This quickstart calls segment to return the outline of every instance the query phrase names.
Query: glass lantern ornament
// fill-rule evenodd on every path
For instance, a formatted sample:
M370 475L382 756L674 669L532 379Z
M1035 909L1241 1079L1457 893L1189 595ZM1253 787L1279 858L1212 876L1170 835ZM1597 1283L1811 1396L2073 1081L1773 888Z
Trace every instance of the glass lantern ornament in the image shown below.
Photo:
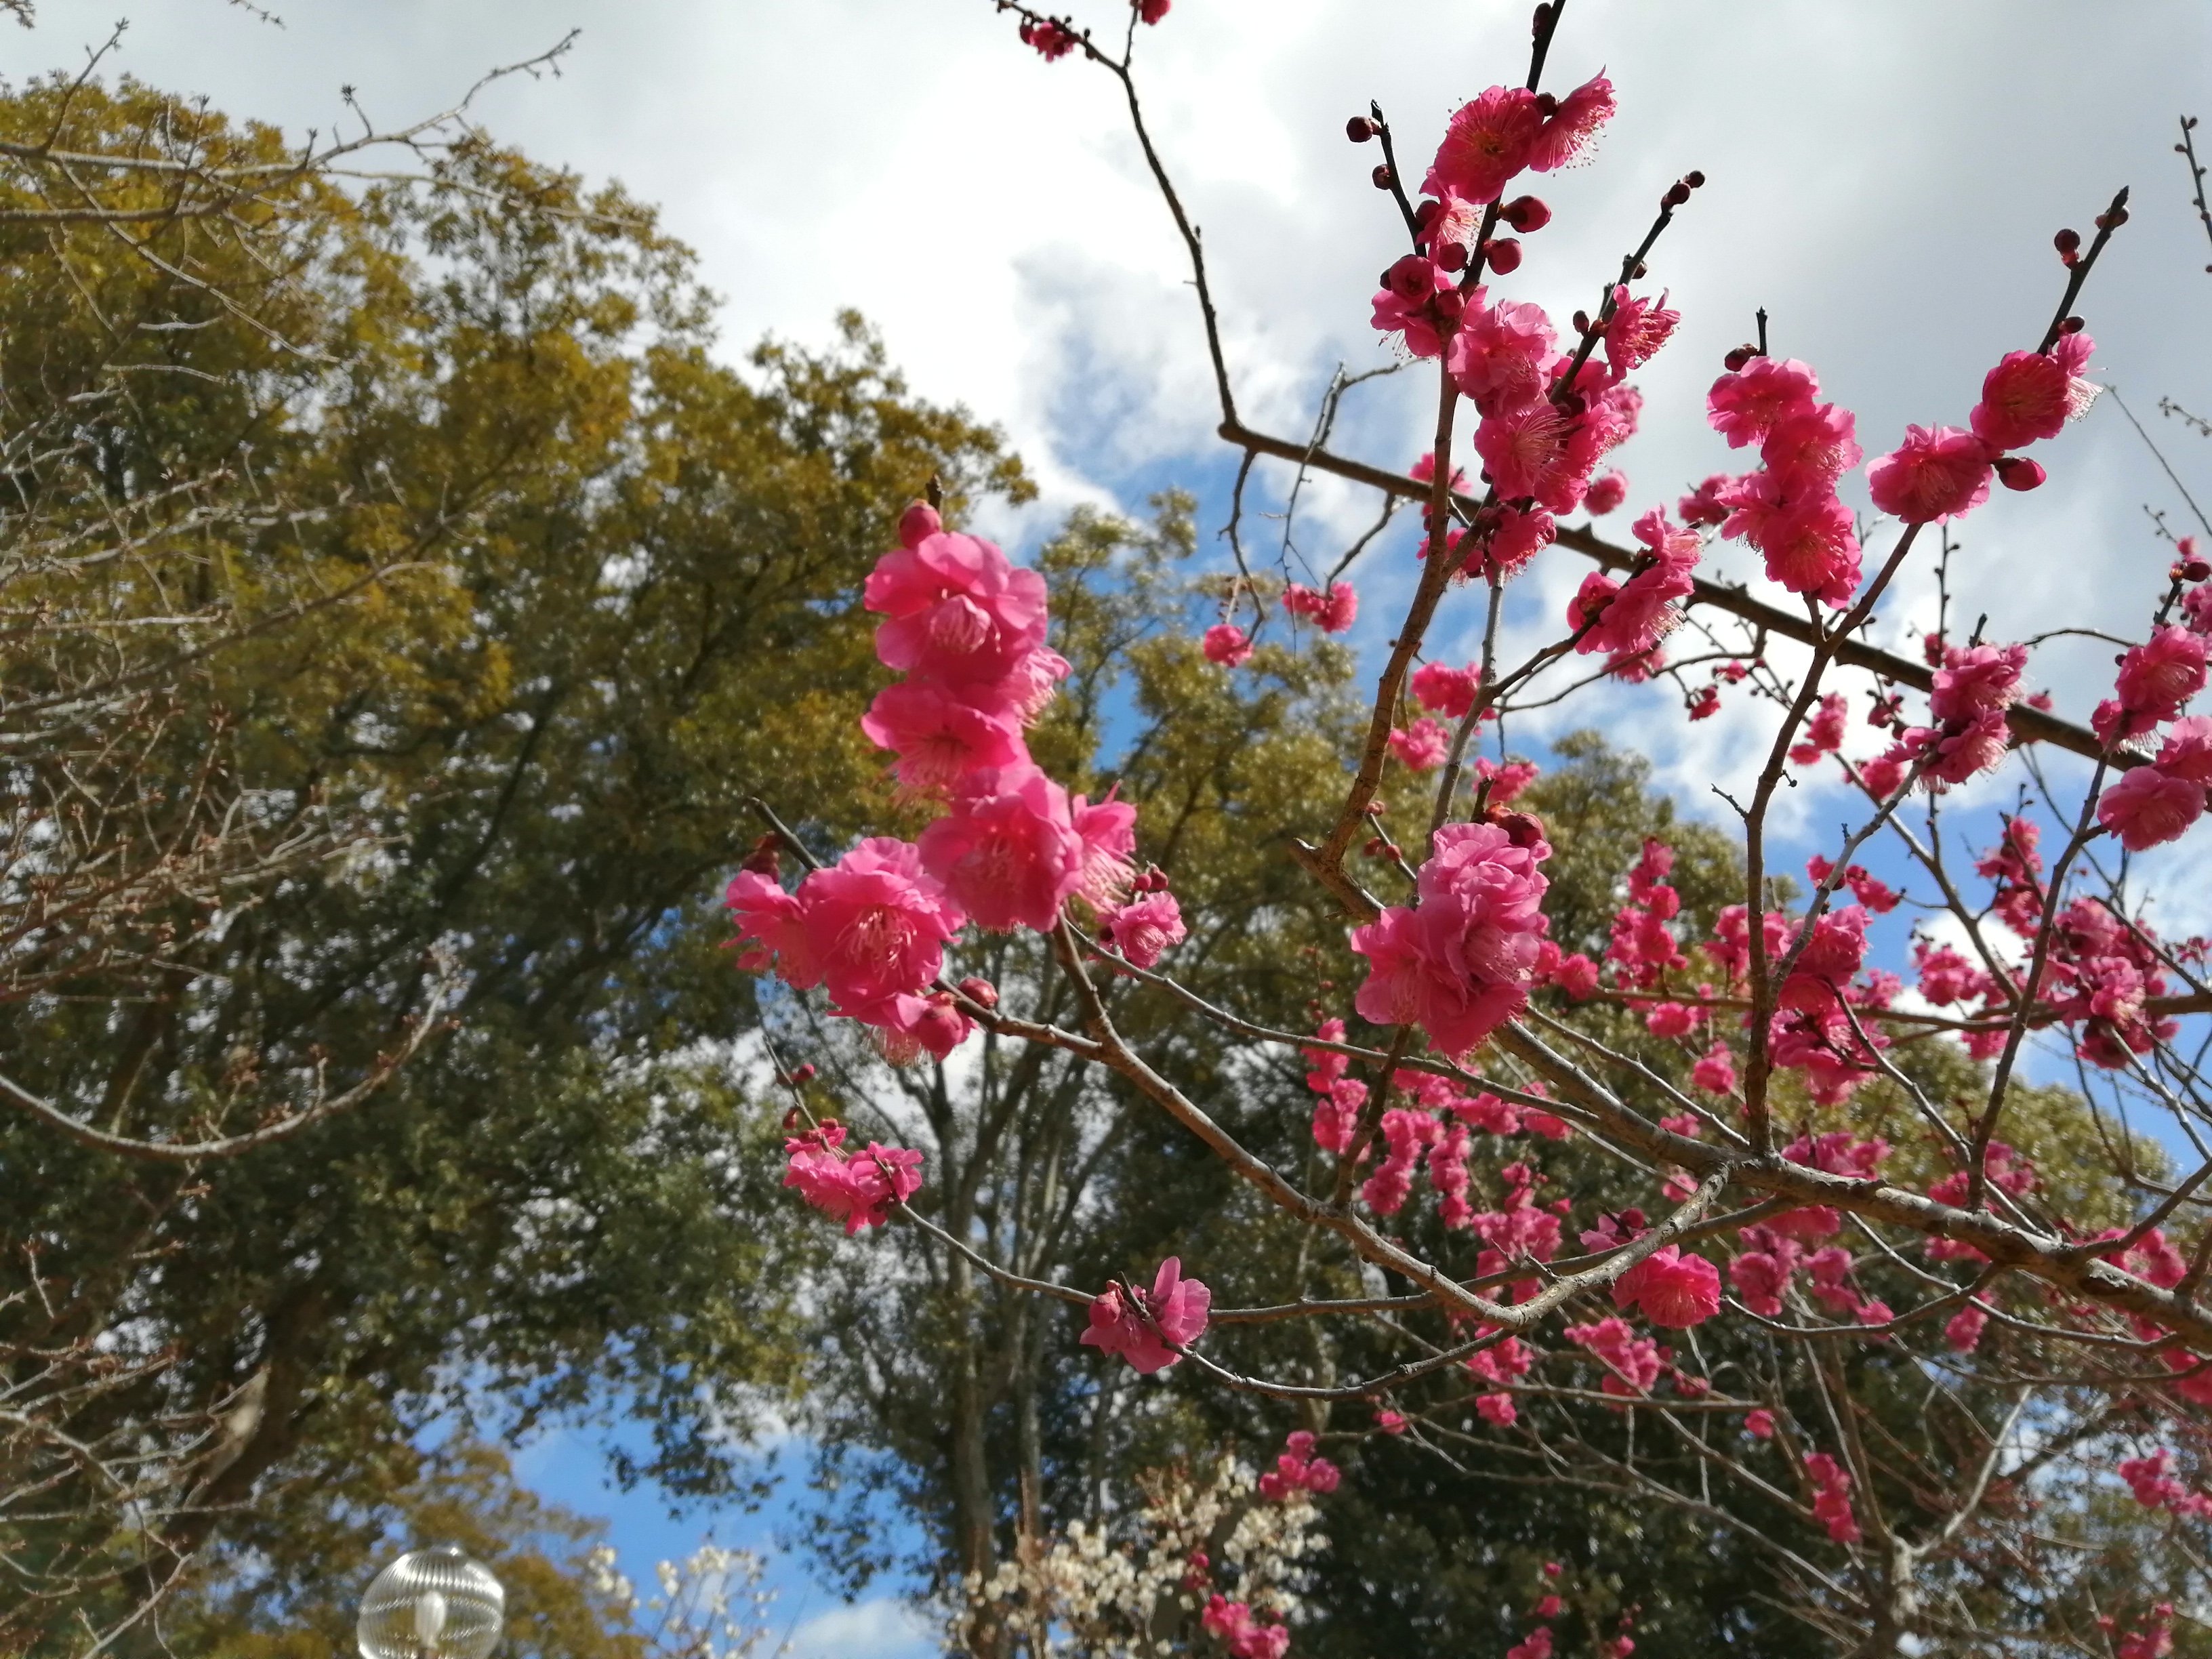
M363 1659L487 1659L499 1642L504 1615L504 1589L494 1575L454 1545L418 1550L399 1556L376 1576L365 1592L356 1627L357 1645Z

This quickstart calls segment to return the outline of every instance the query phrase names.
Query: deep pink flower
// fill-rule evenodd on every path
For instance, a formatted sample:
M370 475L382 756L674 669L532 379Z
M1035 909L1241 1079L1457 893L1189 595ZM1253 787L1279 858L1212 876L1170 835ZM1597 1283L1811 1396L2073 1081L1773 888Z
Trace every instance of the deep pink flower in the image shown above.
M1470 202L1485 204L1496 200L1512 177L1526 167L1546 122L1534 94L1520 88L1492 87L1451 116L1446 133L1422 185L1423 194L1437 196L1454 195Z
M1832 1009L1864 959L1867 913L1861 906L1852 905L1832 910L1815 920L1811 935L1777 995L1778 1007L1824 1013Z
M1024 20L1018 32L1020 40L1035 49L1048 62L1055 62L1074 50L1080 43L1079 36L1058 21L1044 20L1034 22Z
M1322 632L1334 635L1347 630L1356 620L1358 611L1358 597L1356 592L1348 583L1336 582L1330 586L1322 608L1316 618Z
M1426 708L1454 720L1463 719L1472 708L1478 687L1479 671L1474 667L1455 668L1442 663L1424 664L1411 677L1410 688L1416 701Z
M1169 1257L1161 1264L1150 1293L1137 1291L1133 1306L1119 1286L1109 1286L1091 1304L1088 1326L1079 1342L1123 1356L1139 1373L1150 1375L1176 1363L1181 1356L1176 1350L1195 1342L1206 1328L1212 1293L1201 1281L1182 1278L1179 1258Z
M1008 714L1024 726L1034 720L1055 696L1058 683L1072 672L1072 665L1055 652L1041 646L1024 653L1008 674L994 681L963 684L958 688L961 696L998 716Z
M936 979L942 964L942 946L961 926L961 909L937 879L927 873L917 848L890 837L865 839L831 867L810 872L787 904L776 904L754 884L741 896L732 884L732 906L738 909L740 930L779 951L782 976L797 989L824 982L836 1004L851 1010L898 994L917 994ZM788 924L795 920L804 937L799 951L789 949Z
M1948 1345L1956 1352L1970 1353L1977 1350L1987 1322L1987 1314L1978 1307L1970 1304L1958 1310L1946 1324L1945 1332Z
M1585 492L1583 504L1585 510L1595 517L1607 514L1620 506L1627 494L1628 480L1624 473L1616 469L1608 471L1592 480Z
M2148 641L2127 651L2115 682L2118 702L2130 714L2159 724L2172 719L2207 683L2208 641L2179 626L2169 624L2158 629Z
M1875 507L1909 523L1939 522L1961 515L1987 500L1990 477L1990 447L1970 432L1943 427L1927 428L1909 425L1900 448L1872 462L1866 475Z
M1135 966L1147 969L1153 968L1165 951L1183 940L1187 934L1177 902L1170 893L1156 890L1107 914L1103 931L1127 959Z
M1435 357L1444 349L1446 336L1454 334L1465 303L1453 276L1431 258L1416 253L1401 257L1384 274L1386 285L1373 296L1371 325L1379 333L1402 335L1408 350L1418 358Z
M1502 581L1517 574L1538 552L1553 543L1557 532L1553 514L1540 507L1526 511L1510 506L1499 507L1497 526L1485 550L1484 574L1496 574Z
M2056 359L2039 352L2009 351L1984 379L1981 400L1969 415L1972 431L1995 450L2008 450L2057 435L2068 419L2070 376Z
M1220 666L1234 668L1243 665L1253 655L1253 647L1243 629L1231 623L1224 623L1208 628L1203 635L1202 649L1208 660Z
M1753 357L1743 369L1726 374L1715 381L1708 394L1709 424L1735 448L1762 441L1784 416L1811 409L1820 387L1813 370L1801 361Z
M1512 1426L1517 1419L1517 1409L1512 1395L1505 1392L1492 1392L1477 1395L1474 1402L1477 1412L1486 1424L1501 1428Z
M1471 771L1478 788L1488 785L1484 799L1488 806L1505 807L1540 776L1540 768L1534 763L1523 761L1497 762L1484 757L1474 762Z
M1602 71L1562 98L1535 137L1528 152L1528 165L1534 171L1548 172L1586 160L1598 134L1617 107L1614 88Z
M2000 765L2010 744L2010 729L2005 714L2000 710L1989 710L1962 722L1955 722L1940 729L1911 728L1905 734L1906 744L1917 745L1925 760L1923 778L1932 790L1940 785L1960 785Z
M1746 1430L1758 1439L1771 1439L1776 1432L1776 1423L1772 1412L1765 1408L1756 1408L1747 1414L1745 1423Z
M1710 1261L1670 1244L1659 1249L1623 1274L1613 1287L1615 1306L1638 1309L1655 1325L1668 1328L1686 1328L1705 1322L1717 1311L1720 1301L1719 1273Z
M1686 525L1692 526L1719 526L1729 515L1728 510L1720 499L1720 493L1735 482L1733 475L1717 473L1710 476L1692 491L1681 496L1678 501L1677 514Z
M1545 925L1540 907L1547 883L1535 867L1540 853L1516 844L1508 830L1492 824L1452 824L1437 832L1434 854L1419 872L1419 910L1394 907L1352 934L1352 949L1370 960L1370 971L1355 1000L1361 1014L1380 1024L1419 1024L1438 1051L1455 1054L1472 1048L1524 1006Z
M1025 763L1029 757L1014 720L983 711L940 685L921 678L892 684L879 692L860 721L861 731L878 747L897 752L896 775L908 790L930 794L945 794L964 775L979 768L1003 768Z
M1143 22L1148 25L1156 25L1169 13L1173 0L1131 0Z
M1551 403L1540 401L1483 418L1477 428L1474 445L1501 498L1516 501L1532 497L1553 512L1570 511L1579 501L1579 481L1570 463L1568 447L1571 432L1567 420Z
M2029 655L2026 645L1982 646L1949 647L1945 653L1944 665L1935 672L1929 702L1931 714L1940 721L1966 720L1987 712L2008 708L2019 696L2020 678Z
M922 1153L917 1150L892 1150L871 1142L866 1150L846 1157L838 1151L845 1134L842 1126L833 1124L787 1141L787 1169L782 1185L797 1188L805 1201L844 1224L848 1237L867 1227L885 1224L891 1207L912 1196L920 1188Z
M1061 903L1076 890L1085 873L1085 846L1074 828L1066 793L1039 769L970 775L986 792L957 800L952 811L924 830L919 845L922 863L979 926L995 932L1025 927L1042 933L1054 927Z
M1747 1250L1731 1260L1729 1275L1740 1299L1752 1313L1765 1318L1779 1318L1784 1310L1783 1297L1790 1285L1796 1263L1796 1246L1784 1237L1774 1240L1778 1248L1769 1250Z
M1761 453L1765 466L1788 477L1795 489L1816 484L1832 489L1844 473L1857 465L1863 454L1855 438L1855 418L1851 412L1832 404L1813 404L1809 400L1789 408L1775 420L1763 441Z
M1647 297L1632 298L1626 286L1616 286L1613 291L1614 313L1605 325L1603 339L1607 362L1615 377L1623 377L1650 360L1663 347L1680 321L1680 313L1667 308L1664 291L1656 301Z
M1586 954L1577 952L1564 957L1552 972L1551 981L1574 1000L1583 1002L1596 994L1599 985L1599 969Z
M1651 1006L1645 1014L1646 1029L1655 1036L1665 1038L1685 1036L1700 1023L1700 1011L1675 1001L1666 1001Z
M1841 749L1848 718L1848 701L1843 693L1824 695L1806 722L1801 740L1790 748L1790 760L1801 766L1814 763L1826 755L1836 752Z
M2155 764L2136 767L2104 789L2096 807L2099 823L2118 836L2128 851L2141 851L2179 838L2197 821L2205 809L2204 785L2165 774Z
M1485 416L1525 409L1543 398L1547 367L1557 351L1556 334L1547 313L1536 304L1522 302L1486 303L1486 289L1478 286L1470 295L1467 311L1449 343L1446 363L1456 384Z
M1421 456L1408 470L1408 476L1415 481L1425 483L1433 482L1436 471L1436 457L1433 451ZM1464 492L1468 480L1464 469L1455 468L1448 487L1454 491Z
M740 939L754 942L738 958L740 967L757 972L775 965L785 981L801 989L820 983L822 971L805 921L805 908L773 878L754 871L740 870L726 889L725 905L732 912Z
M1390 750L1401 763L1413 771L1429 771L1442 764L1449 750L1450 734L1444 726L1433 719L1425 717L1416 720L1410 729L1392 729L1388 740Z
M2199 715L2176 720L2167 730L2163 744L2152 763L2164 775L2212 787L2212 717Z
M866 607L887 617L877 630L877 653L887 666L954 684L998 680L1013 672L1028 653L1043 644L1047 624L1046 585L1037 572L1012 567L996 546L972 537L942 532L914 546L884 554L864 585Z
M1692 1066L1692 1079L1696 1087L1715 1095L1725 1097L1733 1093L1738 1080L1732 1052L1724 1040L1716 1039L1712 1046Z
M1114 799L1118 785L1095 805L1081 795L1070 801L1069 822L1081 846L1081 865L1075 891L1097 910L1103 911L1124 898L1135 873L1131 861L1135 849L1136 809L1131 805Z

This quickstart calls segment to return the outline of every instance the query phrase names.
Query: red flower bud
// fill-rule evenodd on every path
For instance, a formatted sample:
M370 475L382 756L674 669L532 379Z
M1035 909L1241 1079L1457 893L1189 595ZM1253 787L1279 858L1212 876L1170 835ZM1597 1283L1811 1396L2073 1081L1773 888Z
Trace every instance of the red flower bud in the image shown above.
M2053 237L2054 246L2062 257L2075 253L2080 246L2081 239L2077 232L2070 228L2063 228Z
M1723 361L1725 368L1732 373L1741 371L1748 362L1759 355L1755 345L1746 343L1733 349L1725 355Z
M898 534L902 545L910 550L929 537L941 532L943 526L940 514L926 502L916 501L906 509L899 521Z
M793 1069L790 1074L792 1081L795 1084L801 1084L811 1080L817 1074L817 1068L810 1062L801 1064Z
M1495 238L1486 245L1490 269L1497 274L1502 276L1510 274L1519 267L1522 258L1521 246L1516 239L1509 238Z
M1693 170L1684 175L1683 182L1693 190L1702 187L1707 180L1701 170Z
M741 864L742 870L774 879L779 877L780 840L778 836L772 833L760 837Z
M2069 316L2061 322L2060 333L2067 335L2077 334L2082 331L2086 325L2084 319L2078 316Z
M2183 580L2193 582L2203 581L2209 577L2212 577L2212 563L2200 558L2193 558L2182 562L2180 572Z
M1375 187L1381 190L1391 189L1394 180L1392 171L1387 164L1377 164L1372 171L1370 177Z
M2017 491L2033 490L2045 482L2046 471L2040 464L2023 457L2004 456L1997 459L1993 464L2000 482L2006 488Z
M961 981L957 988L961 994L977 1006L988 1010L994 1009L998 1005L999 994L994 983L980 977L971 976Z
M1346 130L1347 138L1352 143L1362 143L1369 142L1376 137L1381 130L1378 123L1366 116L1355 116L1347 121Z
M1515 230L1525 234L1541 229L1549 222L1553 216L1550 209L1542 200L1532 195L1522 195L1503 205L1499 211L1499 217Z
M1463 244L1449 241L1436 251L1435 256L1436 263L1445 270L1455 272L1463 270L1468 262L1468 253Z
M1431 300L1431 308L1440 319L1448 322L1455 322L1463 313L1466 301L1464 296L1457 289L1447 288L1435 294Z
M1670 186L1662 197L1662 204L1668 208L1678 207L1686 204L1690 198L1690 189L1686 183L1679 180Z

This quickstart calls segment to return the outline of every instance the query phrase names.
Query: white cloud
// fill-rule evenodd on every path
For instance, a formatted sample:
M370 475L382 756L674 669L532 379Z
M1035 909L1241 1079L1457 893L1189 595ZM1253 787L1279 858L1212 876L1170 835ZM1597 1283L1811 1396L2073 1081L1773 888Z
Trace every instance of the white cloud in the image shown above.
M789 1650L791 1659L922 1659L939 1651L933 1626L908 1602L893 1598L881 1597L828 1611L805 1620L793 1632Z

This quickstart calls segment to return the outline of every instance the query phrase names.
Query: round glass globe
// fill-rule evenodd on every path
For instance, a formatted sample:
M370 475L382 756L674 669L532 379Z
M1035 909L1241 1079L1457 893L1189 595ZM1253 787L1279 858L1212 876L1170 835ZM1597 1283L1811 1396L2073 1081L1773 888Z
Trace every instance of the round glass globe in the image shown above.
M455 1546L442 1546L403 1554L378 1574L365 1593L356 1629L362 1659L487 1659L499 1642L504 1614L504 1589L492 1573Z

